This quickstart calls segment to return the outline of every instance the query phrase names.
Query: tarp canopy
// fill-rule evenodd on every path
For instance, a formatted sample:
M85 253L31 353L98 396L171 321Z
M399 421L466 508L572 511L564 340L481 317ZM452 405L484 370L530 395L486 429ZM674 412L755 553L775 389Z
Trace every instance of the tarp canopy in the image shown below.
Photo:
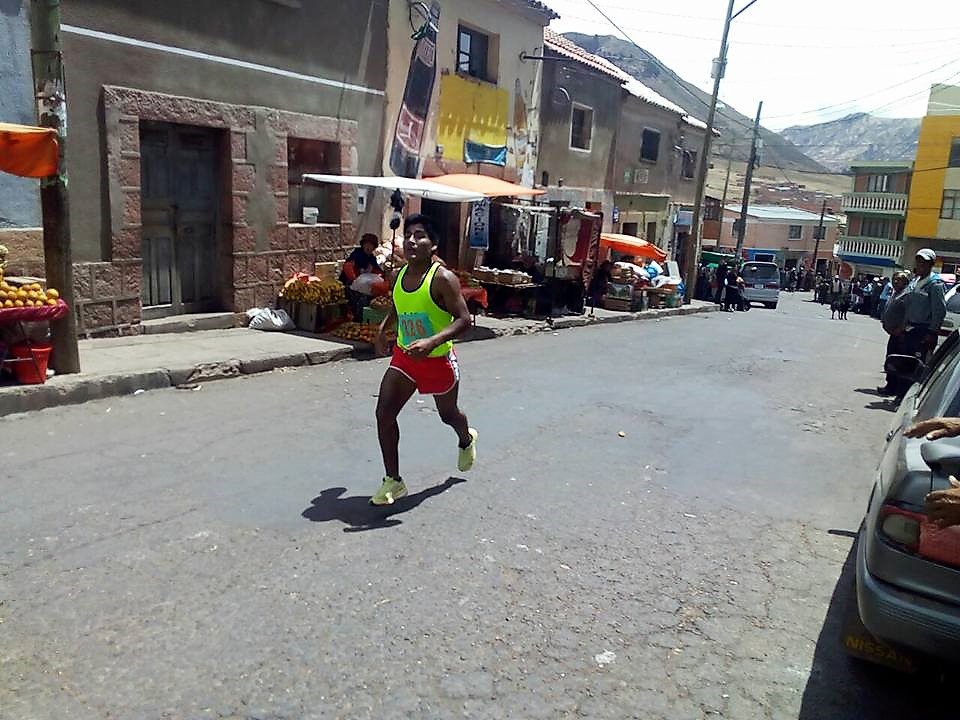
M543 195L546 191L523 186L485 175L469 174L448 174L430 178L430 182L439 183L448 186L482 194L487 197L497 197L532 196Z
M717 252L703 251L701 257L702 261L711 264L717 265L720 263L725 262L730 263L736 259L736 255Z
M42 178L57 174L59 155L58 139L57 132L53 129L12 124L0 123L0 171L24 177Z
M484 194L458 188L430 180L426 180L398 177L360 176L344 175L304 174L303 179L319 182L382 188L389 190L399 190L405 194L431 200L447 202L465 202L478 201L486 198Z
M667 256L665 252L656 246L642 239L633 236L613 233L601 233L600 245L622 253L661 262L665 261Z

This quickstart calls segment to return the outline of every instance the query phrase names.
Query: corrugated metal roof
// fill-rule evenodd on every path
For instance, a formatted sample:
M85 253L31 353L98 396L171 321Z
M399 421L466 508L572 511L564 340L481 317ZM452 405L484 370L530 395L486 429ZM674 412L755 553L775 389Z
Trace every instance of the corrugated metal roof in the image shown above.
M547 48L565 57L569 58L620 81L625 82L624 73L610 64L602 58L593 54L559 34L545 27L544 32L544 43Z
M820 217L819 213L814 213L798 208L773 205L748 205L748 216L759 219L793 221L812 221L819 222ZM738 205L727 205L724 209L739 213L742 208ZM824 222L837 222L837 217L825 214Z

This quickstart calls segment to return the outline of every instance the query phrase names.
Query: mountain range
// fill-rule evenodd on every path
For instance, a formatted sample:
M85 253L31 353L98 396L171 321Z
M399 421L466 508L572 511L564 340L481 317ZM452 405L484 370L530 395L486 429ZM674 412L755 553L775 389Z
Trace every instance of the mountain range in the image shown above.
M781 131L780 135L794 144L808 156L834 171L844 172L856 161L912 160L915 156L919 133L920 118L882 118L863 113L855 113L833 121L807 126L793 126Z
M808 126L795 126L778 133L761 126L762 149L761 164L774 168L815 173L846 172L851 162L858 160L893 160L913 157L919 130L919 119L885 119L859 113L834 121ZM706 120L711 95L684 79L650 52L625 40L612 36L587 35L579 33L564 33L566 37L590 52L604 57L698 119ZM714 141L713 156L745 162L749 156L749 136L753 126L753 113L750 117L727 105L719 105L714 125L722 135Z

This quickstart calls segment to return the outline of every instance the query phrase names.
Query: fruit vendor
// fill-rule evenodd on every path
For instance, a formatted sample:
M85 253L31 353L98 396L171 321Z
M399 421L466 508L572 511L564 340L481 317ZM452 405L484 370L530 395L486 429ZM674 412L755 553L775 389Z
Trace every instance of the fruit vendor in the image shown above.
M408 494L400 473L398 451L399 439L398 415L414 393L433 395L440 420L455 431L458 441L458 469L462 472L470 470L476 459L477 435L458 405L460 372L452 341L471 327L471 318L456 275L434 260L439 237L432 220L422 215L407 216L404 226L404 253L407 263L396 276L393 289L393 302L387 316L381 324L376 341L377 351L386 354L386 332L396 326L397 342L380 387L376 412L377 425L385 472L381 487L370 500L373 505L389 505Z
M361 274L370 274L383 275L374 253L379 245L379 239L375 234L367 233L361 237L360 246L353 250L344 263L340 277L340 280L348 289Z

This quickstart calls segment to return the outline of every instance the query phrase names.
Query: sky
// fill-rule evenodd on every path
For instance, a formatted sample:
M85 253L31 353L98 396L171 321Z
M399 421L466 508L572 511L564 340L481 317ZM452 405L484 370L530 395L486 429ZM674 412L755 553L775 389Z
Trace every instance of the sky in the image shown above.
M960 84L960 15L953 0L909 0L899 3L865 0L758 0L731 24L727 70L720 89L720 100L748 116L754 116L758 102L763 100L762 125L772 129L830 121L858 111L885 117L923 117L931 83ZM593 0L631 39L686 79L709 93L712 89L711 62L718 55L727 0L676 0L659 4L646 0ZM586 0L543 0L562 17L549 25L555 31L624 36ZM745 6L749 0L735 0L735 12Z

